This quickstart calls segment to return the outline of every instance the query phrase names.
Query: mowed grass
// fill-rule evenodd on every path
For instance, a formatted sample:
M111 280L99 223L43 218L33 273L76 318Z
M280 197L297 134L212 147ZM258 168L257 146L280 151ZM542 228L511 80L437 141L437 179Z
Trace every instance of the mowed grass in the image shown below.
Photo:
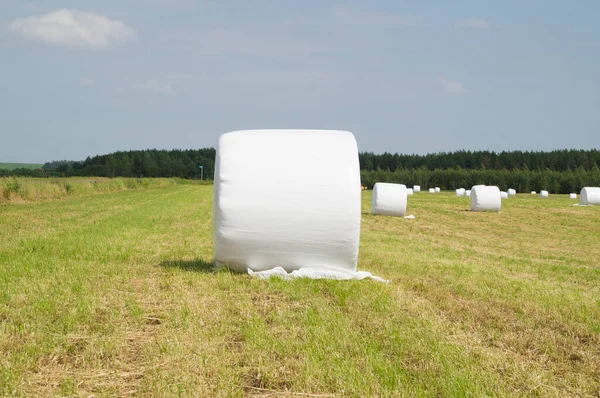
M8 170L12 170L20 168L27 169L41 169L43 165L43 164L20 163L6 163L0 162L0 169Z
M363 217L359 268L391 280L388 285L371 281L277 280L264 281L212 269L211 186L176 185L58 200L0 205L0 396L328 396L360 397L369 396L598 396L600 389L600 207L571 207L576 202L563 195L544 199L528 194L504 200L502 213L469 213L468 200L447 193L409 196L409 212L416 220L370 215L370 191L363 192Z

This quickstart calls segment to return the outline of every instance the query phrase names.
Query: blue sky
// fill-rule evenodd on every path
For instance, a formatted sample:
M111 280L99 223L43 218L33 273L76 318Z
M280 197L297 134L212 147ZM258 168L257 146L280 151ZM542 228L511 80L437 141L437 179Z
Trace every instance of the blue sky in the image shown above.
M0 1L0 162L40 162L62 159L74 160L118 150L157 148L195 148L215 146L219 135L231 130L257 128L292 128L343 129L355 133L360 151L422 153L467 149L514 150L542 150L597 147L600 140L600 1L577 1L383 1L200 0L6 1Z

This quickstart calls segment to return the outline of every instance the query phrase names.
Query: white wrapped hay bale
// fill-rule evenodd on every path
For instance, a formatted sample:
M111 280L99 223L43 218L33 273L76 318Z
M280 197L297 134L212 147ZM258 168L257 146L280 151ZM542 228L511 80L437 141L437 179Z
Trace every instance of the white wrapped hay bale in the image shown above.
M504 191L501 191L500 194L501 195L501 199L507 199L508 197L508 193Z
M213 234L215 262L240 272L261 271L281 267L288 272L308 267L339 270L351 273L356 270L360 235L361 207L360 177L357 144L352 133L344 131L316 130L249 130L226 133L219 137L215 167L213 213ZM269 182L268 192L263 189L265 180Z
M433 188L435 189L435 193L440 193L441 191L442 190L438 187Z
M414 185L413 189L414 193L419 193L421 191L421 187L418 185Z
M480 185L478 186L474 186L471 191L470 201L471 211L490 211L499 212L501 208L501 196L499 188L496 186L484 186Z
M435 193L436 192L434 188L429 188L429 193Z
M570 199L577 199L577 194L575 193L570 193Z
M515 196L516 194L516 190L511 188L509 190L508 188L507 194L508 192L508 196Z
M543 190L541 191L540 192L540 198L547 198L549 195L548 191L544 190Z
M535 191L531 191L532 196L533 195L536 195L538 193Z
M465 190L464 188L458 188L460 189L456 189L456 195L457 197L461 197L465 196L466 191Z
M580 193L580 205L600 205L600 188L596 187L584 187Z
M470 197L472 193L472 191L470 190L466 190L465 192L465 196Z
M407 190L406 186L402 184L382 183L376 183L372 191L372 201L371 212L374 214L404 217L406 213L407 201Z
M414 193L413 188L407 188L407 195L413 195Z

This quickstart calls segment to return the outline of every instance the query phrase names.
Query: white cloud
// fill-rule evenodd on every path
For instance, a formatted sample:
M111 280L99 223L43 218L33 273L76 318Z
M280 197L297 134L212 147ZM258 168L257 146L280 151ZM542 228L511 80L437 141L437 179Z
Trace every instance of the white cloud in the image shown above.
M463 86L460 82L456 81L449 80L438 76L438 82L445 93L460 95L464 94L468 94L471 92Z
M84 77L80 79L80 85L83 87L90 87L95 85L95 81L89 78L85 77Z
M135 30L118 20L112 20L103 16L90 12L62 9L39 16L33 16L15 20L9 24L9 30L28 39L40 41L56 45L81 48L93 48L108 49L119 43L134 39L136 35Z
M487 21L483 20L484 19L471 18L467 18L462 20L457 21L455 25L456 27L467 28L484 29L488 29L490 26Z
M177 94L171 86L171 85L158 82L157 80L152 79L142 83L133 84L133 88L139 90L143 90L150 91L155 93L160 94L171 96L175 96Z
M423 19L419 16L408 14L404 14L388 13L372 11L362 11L354 9L344 5L339 5L334 7L333 11L334 17L338 22L345 24L378 27L390 27L413 26L419 25Z

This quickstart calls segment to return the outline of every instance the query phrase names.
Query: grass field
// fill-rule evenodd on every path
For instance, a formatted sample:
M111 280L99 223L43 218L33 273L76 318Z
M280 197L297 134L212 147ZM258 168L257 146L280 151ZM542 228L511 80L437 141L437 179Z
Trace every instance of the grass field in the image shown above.
M211 269L212 251L211 213L212 187L195 185L176 185L63 199L0 204L0 395L9 396L380 396L538 396L542 397L599 396L600 386L600 207L575 207L565 194L544 200L529 194L504 200L502 213L469 213L467 199L448 194L417 194L409 198L409 213L417 216L414 220L369 215L370 191L363 193L363 217L359 268L391 280L388 285L370 281L261 280Z
M0 169L9 170L13 170L18 168L31 169L38 169L42 168L43 164L18 163L6 163L0 162Z

